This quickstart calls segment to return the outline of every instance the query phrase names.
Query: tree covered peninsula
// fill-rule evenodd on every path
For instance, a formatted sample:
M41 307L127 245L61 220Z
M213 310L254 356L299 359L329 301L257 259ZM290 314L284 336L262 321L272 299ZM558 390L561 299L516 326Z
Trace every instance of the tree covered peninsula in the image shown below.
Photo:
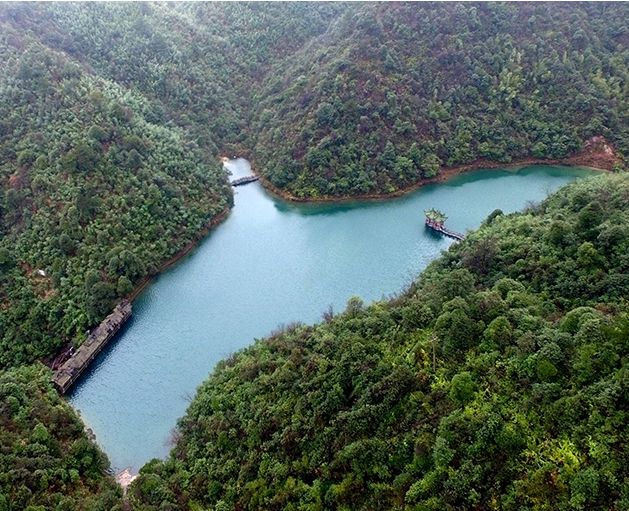
M502 165L523 160L572 162L623 171L628 148L627 109L628 6L621 3L354 4L336 3L240 3L7 3L0 5L0 452L0 510L112 509L122 505L119 492L105 473L107 460L86 436L75 413L54 394L42 365L63 345L77 344L115 305L229 212L234 198L219 158L223 153L248 155L266 185L288 198L304 200L393 194L438 176L446 167ZM223 363L201 390L180 425L181 437L168 461L148 464L129 496L137 509L479 509L621 509L627 507L626 415L627 179L616 175L576 185L523 215L493 217L473 236L438 260L400 300L365 307L355 299L344 314L316 327L299 326L257 344Z

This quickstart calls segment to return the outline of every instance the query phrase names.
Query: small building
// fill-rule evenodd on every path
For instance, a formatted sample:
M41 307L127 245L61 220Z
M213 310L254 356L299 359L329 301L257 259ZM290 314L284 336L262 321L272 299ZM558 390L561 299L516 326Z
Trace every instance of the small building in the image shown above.
M432 208L424 211L425 215L425 223L426 227L458 241L465 239L465 235L449 229L444 226L446 219L447 221L447 216L442 212L436 209Z
M425 215L425 222L427 226L438 230L442 230L447 219L447 217L442 211L432 208L424 211Z

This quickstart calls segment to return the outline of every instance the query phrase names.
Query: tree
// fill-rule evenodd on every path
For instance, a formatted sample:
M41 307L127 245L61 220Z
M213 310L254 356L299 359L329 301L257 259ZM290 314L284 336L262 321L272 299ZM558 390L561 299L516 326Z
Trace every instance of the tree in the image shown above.
M86 172L93 170L99 160L99 156L96 150L89 144L82 142L64 156L63 161L64 165L68 170Z
M455 309L444 313L439 316L435 324L435 330L442 341L443 351L445 355L451 355L455 356L466 350L476 342L477 328L476 322L464 311L460 307Z
M470 373L466 371L454 375L450 384L449 396L451 400L460 406L464 405L473 399L474 394L476 390L476 386Z
M316 118L319 128L326 128L333 127L335 123L337 113L333 105L327 102L322 102L319 106L316 112Z
M441 164L441 160L434 154L431 153L424 157L421 162L420 169L424 178L431 178L436 176L439 172Z
M513 332L512 326L508 319L504 316L498 316L488 325L484 332L485 339L503 348L509 344L512 338Z

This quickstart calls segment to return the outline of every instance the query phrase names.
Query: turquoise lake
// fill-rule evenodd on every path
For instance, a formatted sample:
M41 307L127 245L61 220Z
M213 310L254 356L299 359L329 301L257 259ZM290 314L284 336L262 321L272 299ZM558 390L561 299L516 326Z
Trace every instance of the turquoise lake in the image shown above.
M316 322L331 305L334 311L342 311L349 297L360 296L366 303L396 294L413 281L423 268L453 242L427 231L423 224L423 209L437 207L448 215L447 227L460 232L475 228L497 207L508 213L524 208L529 201L539 201L567 182L594 174L592 170L563 167L533 166L515 170L481 170L463 174L445 183L426 186L405 197L387 201L316 205L291 205L267 194L258 182L235 189L235 206L229 217L198 245L192 254L154 280L134 303L133 317L107 351L102 353L69 395L70 401L93 431L116 471L128 467L135 471L152 457L163 457L168 453L171 433L197 388L219 361L282 325L297 321ZM226 164L235 178L250 173L246 160L234 160Z

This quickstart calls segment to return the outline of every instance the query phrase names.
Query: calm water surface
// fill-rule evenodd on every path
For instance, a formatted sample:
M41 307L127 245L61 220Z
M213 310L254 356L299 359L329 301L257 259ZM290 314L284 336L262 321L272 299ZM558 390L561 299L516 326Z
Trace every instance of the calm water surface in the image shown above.
M148 459L167 455L170 432L184 413L190 398L218 361L282 325L293 321L316 322L329 306L340 312L349 297L356 295L368 302L399 292L452 241L427 232L423 225L423 210L435 206L448 214L447 226L458 231L475 228L496 207L508 212L521 209L529 201L538 201L567 182L592 174L589 170L560 167L528 167L517 171L487 170L464 174L446 183L427 186L404 198L383 202L334 205L290 205L268 195L258 183L236 188L235 206L230 216L202 242L192 255L158 277L134 303L134 315L111 348L101 355L68 397L79 410L116 469L129 467L137 471ZM226 164L235 177L249 173L249 164L243 159Z

